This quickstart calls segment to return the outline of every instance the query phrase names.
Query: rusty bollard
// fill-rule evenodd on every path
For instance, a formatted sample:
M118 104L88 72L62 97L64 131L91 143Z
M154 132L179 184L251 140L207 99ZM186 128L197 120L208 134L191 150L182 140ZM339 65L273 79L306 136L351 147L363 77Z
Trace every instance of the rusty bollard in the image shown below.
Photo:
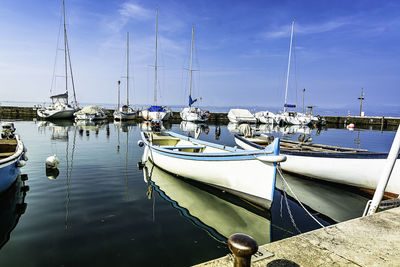
M230 250L234 255L234 267L250 267L251 265L251 256L256 253L258 249L258 245L256 241L250 236L243 234L238 233L231 235L228 240L228 246Z

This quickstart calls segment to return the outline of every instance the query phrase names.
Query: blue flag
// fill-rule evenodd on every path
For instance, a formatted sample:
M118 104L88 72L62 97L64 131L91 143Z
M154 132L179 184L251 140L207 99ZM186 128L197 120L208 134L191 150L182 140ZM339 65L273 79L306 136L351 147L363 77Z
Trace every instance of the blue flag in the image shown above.
M197 101L197 99L193 100L190 94L189 96L189 106L190 106Z

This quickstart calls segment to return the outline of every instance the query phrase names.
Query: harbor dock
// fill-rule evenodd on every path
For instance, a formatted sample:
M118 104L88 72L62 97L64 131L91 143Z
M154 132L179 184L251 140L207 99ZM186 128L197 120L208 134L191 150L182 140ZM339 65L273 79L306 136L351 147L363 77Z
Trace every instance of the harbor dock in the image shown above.
M336 127L346 125L353 123L357 127L361 128L365 127L370 126L376 127L381 129L392 128L393 126L397 127L400 123L400 117L388 117L366 116L320 116L326 120L327 125ZM37 118L36 109L32 107L1 106L0 107L0 118L5 119L32 119ZM210 113L210 117L208 121L211 123L224 125L230 123L226 113ZM179 112L173 112L173 116L169 119L173 123L179 123L181 120ZM114 110L112 109L108 109L110 118L112 118ZM139 122L142 118L138 118Z
M333 225L325 228L319 229L275 242L263 245L259 247L259 251L264 251L264 257L260 256L258 260L253 255L251 266L343 266L400 266L400 231L398 230L400 226L400 207L380 212L369 216L358 218ZM197 265L198 267L225 266L233 266L233 257L230 255ZM291 265L278 265L278 263L282 264L282 261L292 261Z

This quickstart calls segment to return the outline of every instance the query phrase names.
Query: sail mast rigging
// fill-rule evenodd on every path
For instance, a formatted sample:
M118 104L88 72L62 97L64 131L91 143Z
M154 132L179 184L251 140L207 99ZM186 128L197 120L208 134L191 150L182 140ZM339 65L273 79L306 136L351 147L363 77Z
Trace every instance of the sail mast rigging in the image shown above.
M294 26L295 20L293 20L291 28L291 32L290 45L289 49L288 66L286 80L285 98L284 107L284 112L288 111L287 110L287 96L288 86L290 70L291 52L292 48L293 34L294 30Z
M156 27L155 44L155 64L154 69L155 67L154 80L154 105L157 105L157 66L157 44L158 24L158 7L156 10Z

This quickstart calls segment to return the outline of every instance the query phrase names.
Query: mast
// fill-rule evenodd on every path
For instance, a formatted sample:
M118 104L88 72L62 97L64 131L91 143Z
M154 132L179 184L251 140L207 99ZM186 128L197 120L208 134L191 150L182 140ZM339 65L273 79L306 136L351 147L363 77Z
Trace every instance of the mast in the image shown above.
M118 109L117 109L119 112L120 108L120 83L121 83L119 79L118 81Z
M126 82L127 86L127 106L129 106L129 32L127 32L127 76L126 74L127 78L127 84Z
M157 105L157 42L158 24L158 7L156 10L156 27L155 44L155 66L154 81L154 105Z
M192 75L193 69L192 69L193 53L193 49L194 33L194 27L192 27L192 36L191 49L190 66L190 79L189 96L190 100L191 98L192 82ZM193 105L191 104L193 103L189 103L189 106Z
M288 84L289 80L290 66L291 56L292 42L293 38L294 26L295 20L293 20L291 30L290 46L289 50L288 65L286 81L285 97L284 108L284 112L288 111L287 110L287 106L286 108L287 102L287 98Z
M68 65L67 56L67 40L66 23L65 6L65 1L63 0L63 18L64 36L64 53L65 71L65 87L67 95L68 93L68 72L67 63ZM67 105L68 103L68 96L67 98Z

